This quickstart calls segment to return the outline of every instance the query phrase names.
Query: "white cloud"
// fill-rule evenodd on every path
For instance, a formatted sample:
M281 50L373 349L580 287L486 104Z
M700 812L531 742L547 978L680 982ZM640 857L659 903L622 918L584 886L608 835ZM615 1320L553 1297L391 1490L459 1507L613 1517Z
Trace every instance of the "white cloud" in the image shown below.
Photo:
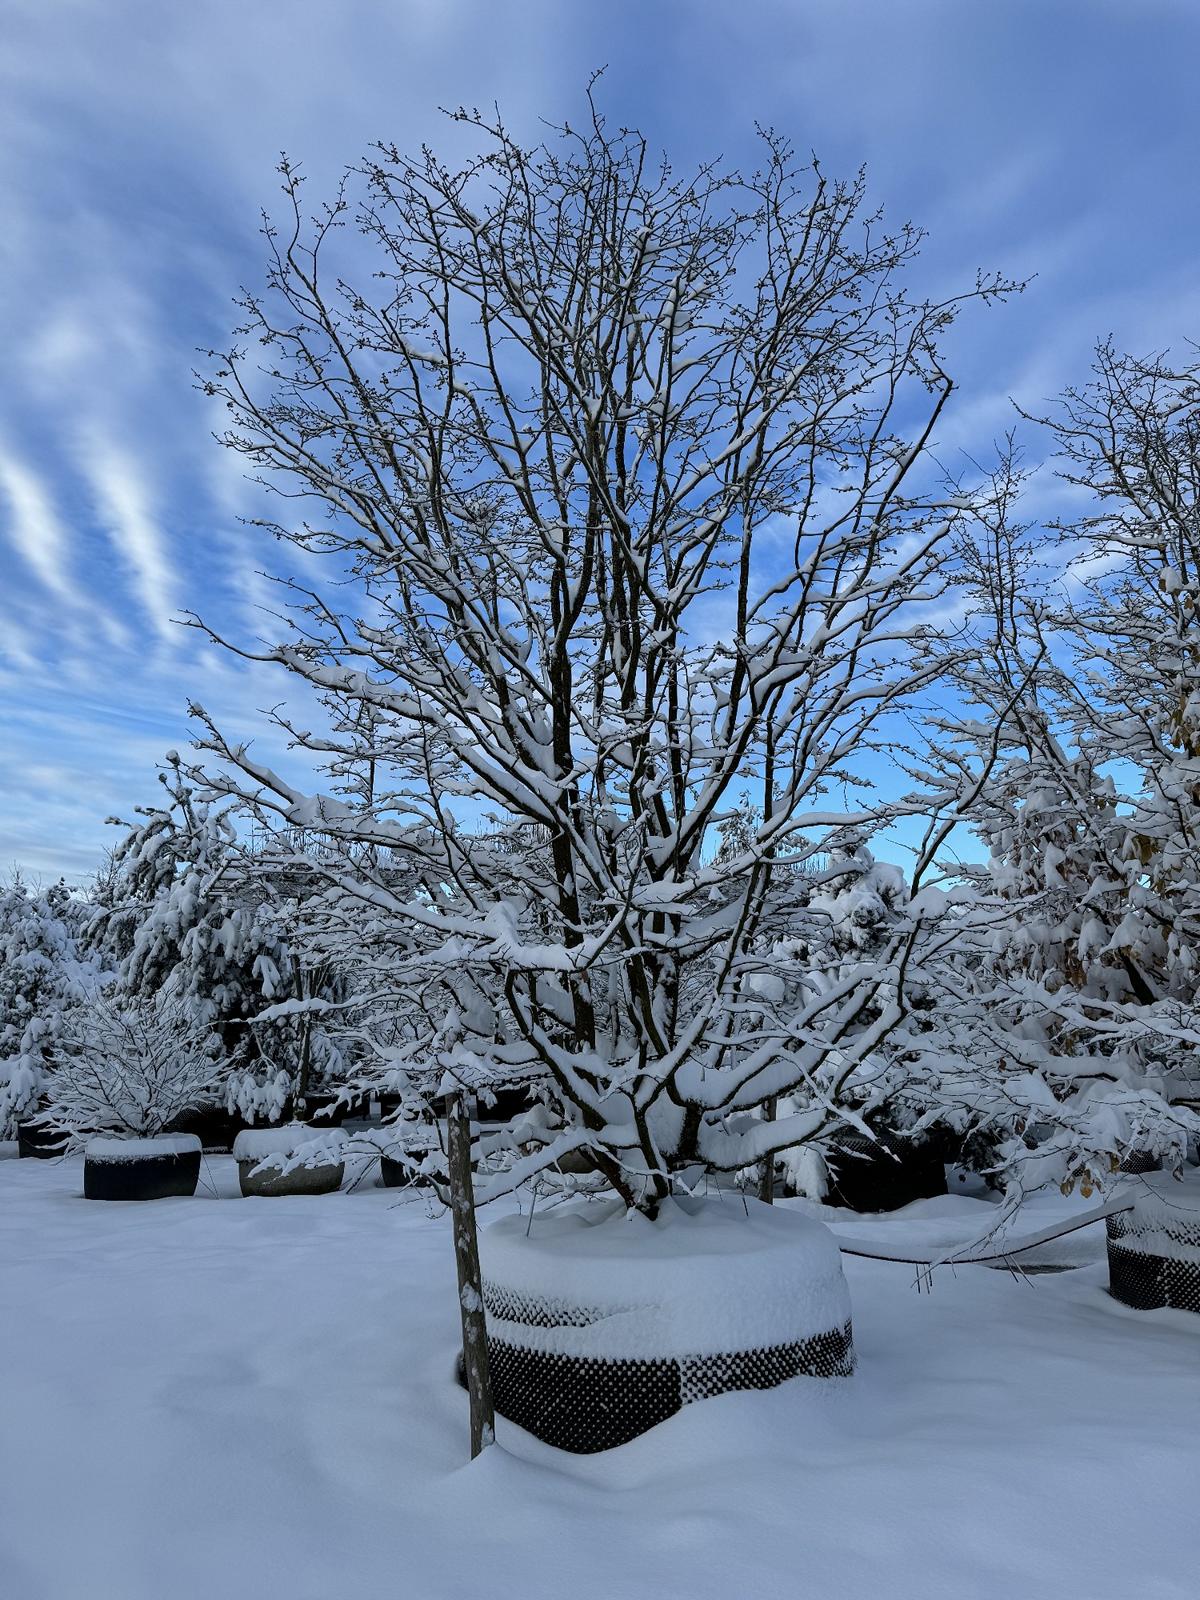
M167 544L152 505L153 497L145 478L144 466L97 430L86 435L81 452L82 466L93 494L100 519L141 600L148 619L161 638L173 644L178 634L170 619L179 608L176 593L176 577L167 555Z
M63 530L49 495L35 474L0 444L0 495L8 501L9 515L6 520L9 541L33 573L46 588L68 602L78 604L79 597L69 577L68 556Z

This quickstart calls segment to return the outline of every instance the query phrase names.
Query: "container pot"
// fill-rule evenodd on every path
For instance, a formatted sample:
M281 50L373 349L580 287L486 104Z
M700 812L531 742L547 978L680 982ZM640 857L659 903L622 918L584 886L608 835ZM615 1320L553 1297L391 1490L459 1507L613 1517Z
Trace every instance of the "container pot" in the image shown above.
M740 1198L667 1201L654 1223L607 1202L564 1206L542 1217L508 1216L481 1232L480 1249L495 1409L547 1443L578 1454L608 1449L636 1437L692 1402L732 1390L771 1388L795 1376L846 1377L854 1368L849 1296L836 1243L825 1226L796 1212Z
M20 1158L53 1159L64 1153L68 1136L33 1121L22 1121L17 1124L18 1154Z
M383 1186L388 1188L431 1187L431 1179L421 1174L416 1174L397 1157L386 1153L380 1153L380 1170Z
M531 1105L530 1090L525 1086L499 1086L491 1091L491 1103L486 1103L483 1093L476 1094L472 1120L479 1123L508 1123L529 1110ZM440 1120L449 1115L451 1095L440 1095L431 1102L433 1111Z
M311 1092L305 1096L303 1112L299 1111L299 1102L296 1103L297 1120L310 1125L324 1127L339 1127L351 1109L344 1100L335 1093L323 1092Z
M1193 1169L1182 1183L1168 1173L1152 1171L1138 1176L1126 1191L1133 1202L1131 1210L1107 1217L1106 1226L1111 1295L1137 1310L1173 1308L1200 1314L1200 1175Z
M89 1199L135 1201L194 1195L200 1171L201 1145L196 1135L172 1134L142 1139L94 1138L86 1147L84 1165L84 1196Z
M906 1140L881 1131L875 1141L857 1131L837 1135L836 1143L826 1154L830 1184L825 1203L864 1213L892 1211L916 1200L948 1193L943 1154L935 1142Z
M194 1134L199 1139L204 1150L220 1152L229 1152L237 1135L249 1125L242 1113L227 1111L220 1105L202 1107L180 1115L172 1124L171 1131Z
M406 1119L390 1125L381 1136L377 1136L371 1141L379 1146L380 1172L383 1186L388 1188L429 1187L432 1180L422 1175L415 1175L401 1158L406 1152L411 1160L421 1161L432 1148L436 1148L438 1136L435 1125L415 1119Z
M241 1132L234 1143L233 1154L238 1164L239 1184L243 1196L263 1196L314 1195L334 1192L340 1188L344 1177L344 1147L347 1136L339 1130L321 1132L304 1124L293 1123L282 1127Z

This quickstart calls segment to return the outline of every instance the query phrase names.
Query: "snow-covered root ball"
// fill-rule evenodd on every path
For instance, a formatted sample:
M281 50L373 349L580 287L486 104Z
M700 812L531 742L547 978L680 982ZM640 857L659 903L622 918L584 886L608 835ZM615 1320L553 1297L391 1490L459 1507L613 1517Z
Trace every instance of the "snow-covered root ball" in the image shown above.
M96 1137L85 1146L84 1173L84 1194L87 1199L129 1201L193 1196L196 1190L201 1163L201 1143L195 1135L177 1134L138 1138Z
M240 1132L235 1139L232 1152L238 1166L240 1190L243 1196L278 1196L323 1194L337 1191L343 1182L346 1135L339 1129L321 1130L298 1122L278 1127Z
M795 1376L846 1377L854 1366L849 1296L836 1243L824 1225L789 1209L736 1198L668 1200L654 1221L609 1202L573 1203L528 1216L510 1215L482 1231L480 1249L492 1379L497 1412L552 1445L581 1454L610 1448L632 1439L694 1401L736 1389L771 1388Z
M1130 1181L1127 1191L1133 1208L1107 1218L1110 1290L1114 1297L1137 1309L1147 1310L1168 1307L1200 1313L1200 1174L1193 1169L1181 1183L1169 1173L1150 1172Z

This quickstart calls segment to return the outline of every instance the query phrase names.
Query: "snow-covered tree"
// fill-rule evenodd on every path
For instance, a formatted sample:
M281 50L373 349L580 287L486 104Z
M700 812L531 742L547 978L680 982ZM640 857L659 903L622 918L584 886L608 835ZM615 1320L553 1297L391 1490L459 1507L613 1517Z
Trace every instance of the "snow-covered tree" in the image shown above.
M230 808L198 799L185 779L177 753L171 751L161 777L167 804L144 808L114 852L92 928L92 940L118 965L120 992L135 997L166 996L193 1029L212 1030L230 1069L223 1079L228 1103L247 1114L278 1116L297 1086L312 1087L323 1069L339 1073L340 1054L297 1005L321 986L322 974L310 971L296 953L295 934L299 910L288 888L272 881L240 843ZM275 1007L271 1020L259 1025L256 1018Z
M44 1090L56 1040L69 1010L94 996L110 977L97 953L82 949L82 937L89 909L60 883L43 892L31 888L18 875L0 888L0 1136L9 1137L17 1119L32 1112Z
M328 927L373 953L375 993L362 1013L427 1019L410 1059L433 1083L539 1081L549 1102L539 1138L527 1121L505 1172L483 1181L484 1197L570 1155L647 1212L698 1168L735 1172L829 1131L850 1107L846 1088L909 1014L908 972L938 928L928 895L906 901L873 952L827 986L812 985L787 942L805 908L779 887L799 862L855 829L865 838L890 815L868 792L846 801L868 743L942 668L924 645L972 499L939 493L926 448L952 388L936 347L963 301L1005 292L998 279L934 305L904 287L920 236L866 211L863 180L835 183L769 135L759 172L676 175L634 133L610 133L594 110L583 129L527 149L498 124L464 113L485 148L464 170L381 148L309 227L295 169L283 166L287 221L269 230L269 287L244 301L243 346L216 356L206 389L229 408L228 444L308 521L267 525L305 556L305 580L292 583L292 634L260 654L337 708L328 731L276 712L275 723L334 775L370 760L370 794L307 793L270 770L198 708L211 795L232 795L267 828L314 830ZM749 785L759 820L714 862L708 846ZM349 223L373 260L332 260ZM340 589L312 576L318 555L331 557ZM758 1113L784 1096L790 1109L772 1121Z
M41 1116L48 1126L79 1139L95 1133L150 1137L167 1131L180 1115L197 1107L212 1092L221 1075L221 1064L209 1030L195 1028L179 1002L162 996L156 998L111 994L95 997L68 1015L56 1045L56 1065L50 1084L49 1109Z
M1015 533L995 549L983 583L994 625L986 660L963 680L964 694L987 714L957 727L960 739L979 748L1003 722L1002 756L972 808L990 860L975 880L994 908L967 994L966 1032L986 997L986 1028L975 1031L974 1058L989 1050L1002 1066L983 1105L1018 1134L1008 1151L1022 1182L1081 1180L1089 1188L1132 1151L1180 1160L1200 1125L1200 970L1200 365L1127 358L1102 344L1089 386L1068 391L1060 408L1043 421L1055 441L1061 475L1070 486L1072 513L1053 524L1066 557L1065 573L1039 583L1031 544Z

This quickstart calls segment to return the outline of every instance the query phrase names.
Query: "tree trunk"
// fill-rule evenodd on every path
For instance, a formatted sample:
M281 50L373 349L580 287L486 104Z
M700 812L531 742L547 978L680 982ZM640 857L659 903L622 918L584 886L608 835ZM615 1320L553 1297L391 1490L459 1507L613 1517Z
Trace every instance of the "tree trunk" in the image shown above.
M459 1091L450 1098L448 1120L448 1161L450 1196L462 1328L463 1364L470 1405L471 1456L474 1460L494 1438L494 1417L471 1169L470 1116L466 1093Z
M301 1049L293 1104L296 1121L303 1121L306 1113L309 1093L312 1015L306 1012L302 1023ZM306 1000L309 996L305 976L302 970L299 975L300 1000Z
M765 1157L760 1165L759 1184L759 1198L767 1204L773 1204L774 1190L774 1175L775 1160L773 1154ZM776 1097L771 1096L764 1103L762 1111L763 1119L769 1121L775 1121L777 1106Z

